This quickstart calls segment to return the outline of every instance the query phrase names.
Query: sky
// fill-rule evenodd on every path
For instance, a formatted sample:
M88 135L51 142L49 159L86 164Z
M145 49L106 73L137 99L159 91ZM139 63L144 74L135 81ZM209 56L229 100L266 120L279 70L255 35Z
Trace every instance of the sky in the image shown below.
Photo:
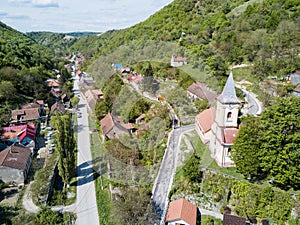
M19 31L24 32L36 31L67 32L89 31L98 32L103 32L114 29L123 29L134 25L145 20L166 5L174 0L0 0L0 21Z

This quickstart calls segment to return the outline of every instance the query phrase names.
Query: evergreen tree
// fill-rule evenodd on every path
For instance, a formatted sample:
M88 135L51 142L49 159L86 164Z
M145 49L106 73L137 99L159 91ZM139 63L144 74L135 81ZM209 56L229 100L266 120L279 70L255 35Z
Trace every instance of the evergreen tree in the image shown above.
M71 178L74 177L75 173L75 144L73 130L71 122L71 118L70 114L66 114L62 115L57 114L56 116L52 117L51 121L52 125L56 128L56 136L57 144L56 149L58 153L58 162L59 174L62 178L64 182L64 187L65 189L68 184L70 184Z

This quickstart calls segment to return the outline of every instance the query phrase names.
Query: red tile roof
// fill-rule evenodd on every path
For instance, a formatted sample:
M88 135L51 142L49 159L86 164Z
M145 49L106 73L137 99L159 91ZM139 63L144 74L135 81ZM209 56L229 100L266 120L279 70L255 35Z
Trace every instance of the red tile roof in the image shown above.
M142 79L142 76L139 75L137 76L134 78L133 77L133 82L137 83L141 81L142 81L143 77Z
M202 87L196 83L194 83L188 87L187 90L188 91L193 94L202 99L206 99L206 96L202 89Z
M44 105L44 103L45 105L44 100L36 100L36 102L40 105Z
M109 133L113 128L115 126L117 126L119 128L129 130L133 128L132 124L130 123L125 124L120 118L114 116L110 113L108 113L100 122L103 134L105 135Z
M200 113L196 116L196 119L199 125L203 132L208 132L210 130L213 123L215 119L216 112L214 108L209 108Z
M198 82L195 82L187 88L187 92L188 91L193 94L202 99L206 99L211 103L216 100L217 94L212 91L202 83Z
M169 222L178 220L182 220L189 224L190 225L196 225L197 215L197 206L182 198L171 202L169 205L169 206L166 217L165 222Z
M227 214L224 214L223 219L223 225L245 225L246 223L246 219L241 217L236 216Z
M4 127L2 129L2 134L1 139L5 141L12 140L18 137L19 137L19 141L22 142L25 137L29 137L31 140L35 140L36 131L35 130L35 125L33 124L27 124L25 125L20 125L16 126Z
M105 135L110 132L113 128L114 124L112 117L110 113L108 113L100 122L103 134Z
M237 135L238 131L238 129L234 128L230 129L226 129L222 130L224 131L224 143L227 144L233 144L233 141Z
M176 55L173 55L172 59L173 57L173 62L186 62L187 60L187 58L183 57L177 57Z
M30 149L16 143L12 145L0 152L0 166L3 166L20 170L25 170L28 161L31 156L31 151Z

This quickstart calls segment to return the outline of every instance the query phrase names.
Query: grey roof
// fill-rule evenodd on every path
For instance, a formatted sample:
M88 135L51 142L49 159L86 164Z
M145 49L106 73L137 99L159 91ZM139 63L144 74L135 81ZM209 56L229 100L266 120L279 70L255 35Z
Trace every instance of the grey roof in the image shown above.
M227 104L231 103L240 104L240 102L236 95L235 87L233 78L232 71L231 71L225 85L221 95L219 96L218 96L217 100L222 103Z
M300 74L298 73L294 73L290 75L291 79L291 83L294 85L296 85L300 83Z

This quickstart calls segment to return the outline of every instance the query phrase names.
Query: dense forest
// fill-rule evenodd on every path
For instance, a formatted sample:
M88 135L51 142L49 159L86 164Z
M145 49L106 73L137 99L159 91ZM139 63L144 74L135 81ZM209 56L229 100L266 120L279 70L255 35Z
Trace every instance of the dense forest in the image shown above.
M18 105L22 103L31 102L35 99L41 99L46 100L50 99L45 81L49 78L55 78L56 73L52 69L58 69L62 75L66 76L65 78L69 77L69 72L64 67L64 62L62 59L54 58L54 55L46 48L24 34L15 30L8 26L0 22L0 99L0 122L2 126L8 123L10 116L10 110L18 108Z

